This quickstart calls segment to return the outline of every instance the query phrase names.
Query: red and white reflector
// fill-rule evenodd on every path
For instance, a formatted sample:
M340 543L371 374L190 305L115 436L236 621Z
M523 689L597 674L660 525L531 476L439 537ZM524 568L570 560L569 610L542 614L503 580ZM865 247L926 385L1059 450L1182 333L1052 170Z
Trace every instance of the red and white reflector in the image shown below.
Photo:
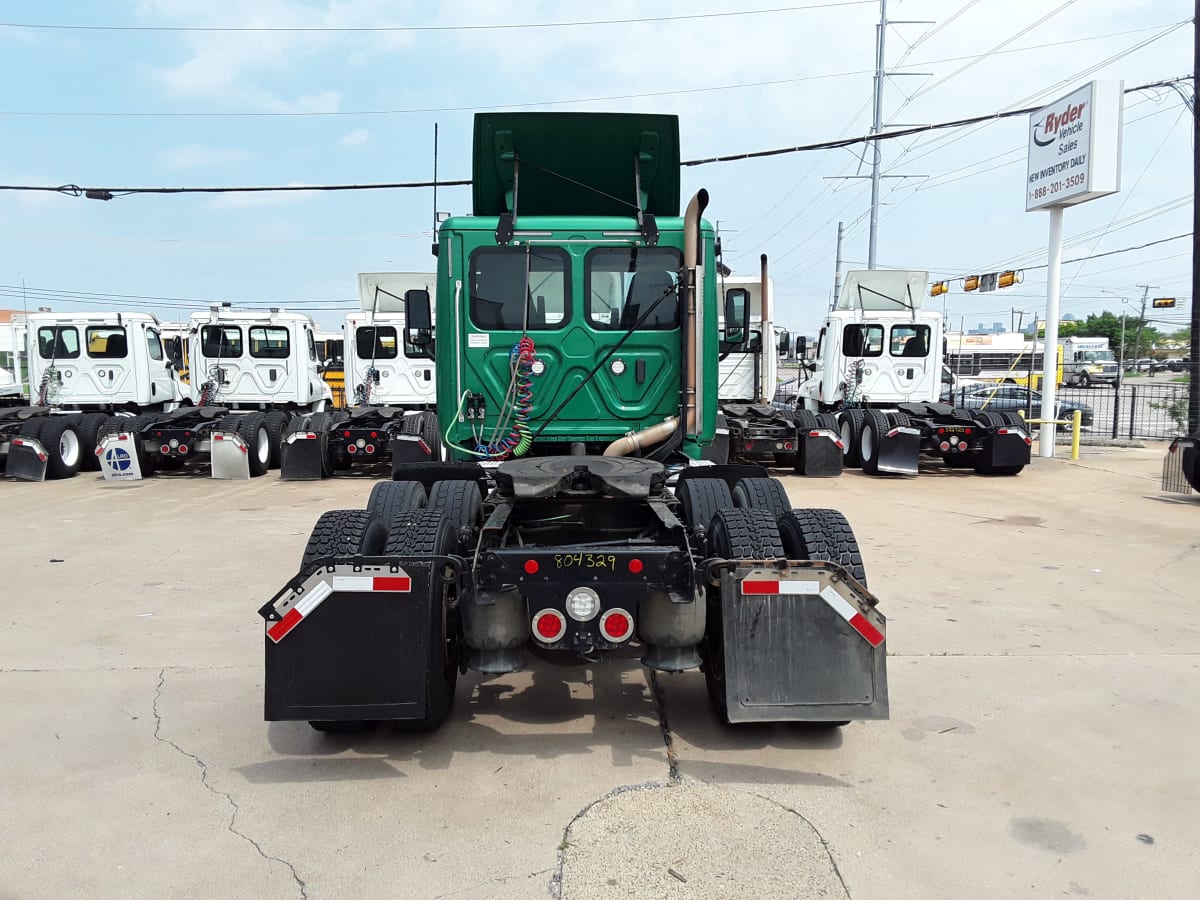
M361 575L331 575L319 573L313 577L319 580L307 582L305 591L301 594L293 593L282 601L283 606L291 605L278 621L268 623L266 631L268 637L276 644L288 634L329 596L335 592L411 592L411 578L400 569L397 574L383 576Z
M818 595L873 647L879 647L884 642L884 635L852 604L835 591L832 586L821 589L818 581L747 579L742 582L741 587L743 596L784 595Z

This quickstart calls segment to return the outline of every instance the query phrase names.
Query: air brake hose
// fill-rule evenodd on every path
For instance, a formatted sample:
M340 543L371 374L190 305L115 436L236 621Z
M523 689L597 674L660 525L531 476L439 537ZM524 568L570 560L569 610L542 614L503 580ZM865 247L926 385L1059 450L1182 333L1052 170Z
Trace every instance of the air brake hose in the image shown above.
M477 444L476 451L488 459L505 459L524 455L532 444L532 435L528 426L533 404L533 374L532 367L536 349L533 339L526 334L510 351L510 364L513 374L512 426L508 435L497 441ZM500 410L501 422L505 416L505 410Z

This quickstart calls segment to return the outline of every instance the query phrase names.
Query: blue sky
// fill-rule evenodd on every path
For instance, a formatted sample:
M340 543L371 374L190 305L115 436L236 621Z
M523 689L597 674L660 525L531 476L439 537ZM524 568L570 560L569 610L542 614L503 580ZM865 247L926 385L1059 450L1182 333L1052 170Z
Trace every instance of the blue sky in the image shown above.
M15 0L0 7L7 23L154 27L144 31L0 27L0 184L166 186L352 183L424 180L432 175L433 127L439 123L441 178L469 178L472 112L497 108L648 111L679 114L685 159L792 145L869 131L877 3L801 0L791 3L613 1L602 6L527 0L432 4L373 0L122 0L44 3ZM321 194L132 196L105 203L59 195L0 192L0 306L20 309L23 281L31 308L150 308L169 321L218 300L310 310L327 327L356 305L356 272L430 270L430 190ZM892 26L887 35L887 63L914 74L888 80L884 121L900 124L929 123L1050 101L1092 78L1124 79L1127 86L1191 73L1192 38L1190 2L1176 0L890 0L889 17L933 23ZM1045 262L1047 215L1024 212L1026 118L884 143L885 172L929 177L885 180L878 258L886 266L927 268L934 279ZM837 221L846 222L848 268L866 267L868 184L828 179L860 170L852 151L838 150L686 169L684 193L706 186L735 271L753 274L761 251L770 257L783 324L812 331L827 306L832 285ZM1162 89L1126 97L1121 193L1066 211L1067 260L1124 248L1191 231L1191 122L1179 95ZM1190 295L1190 242L1176 241L1064 267L1063 312L1079 316L1140 298L1147 283L1153 296ZM982 296L953 287L946 304L954 325L1010 320L1010 310L1044 308L1044 270L1031 269L1019 287ZM499 27L599 19L637 19L731 12L742 15L565 27ZM179 31L179 27L241 29L260 27L309 29L420 27L423 31ZM438 209L469 213L469 188L442 189ZM59 292L88 292L86 305Z

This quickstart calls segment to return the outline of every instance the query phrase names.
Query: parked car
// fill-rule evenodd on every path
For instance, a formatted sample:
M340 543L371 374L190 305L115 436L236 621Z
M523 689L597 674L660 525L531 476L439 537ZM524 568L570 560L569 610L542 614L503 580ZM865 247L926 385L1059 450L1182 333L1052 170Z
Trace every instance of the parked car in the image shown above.
M1020 386L1000 384L976 384L958 391L954 394L956 405L965 408L1005 411L1032 410L1032 418L1040 418L1041 392ZM1056 419L1070 419L1077 409L1081 412L1081 427L1091 427L1094 420L1094 410L1087 404L1055 397L1058 410ZM1058 426L1065 429L1070 426Z
M1171 372L1184 372L1188 370L1189 366L1189 358L1179 358L1169 359L1165 362L1167 370Z

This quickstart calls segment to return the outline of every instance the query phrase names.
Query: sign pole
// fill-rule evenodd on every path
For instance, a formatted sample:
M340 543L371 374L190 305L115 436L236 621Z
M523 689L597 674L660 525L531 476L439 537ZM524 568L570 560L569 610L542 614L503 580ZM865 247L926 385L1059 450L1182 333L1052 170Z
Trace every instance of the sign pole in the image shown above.
M1063 222L1063 206L1050 207L1047 282L1047 295L1043 349L1043 374L1040 417L1043 421L1040 434L1039 455L1044 458L1053 458L1057 426L1050 421L1056 419L1055 401L1057 386L1058 335Z

